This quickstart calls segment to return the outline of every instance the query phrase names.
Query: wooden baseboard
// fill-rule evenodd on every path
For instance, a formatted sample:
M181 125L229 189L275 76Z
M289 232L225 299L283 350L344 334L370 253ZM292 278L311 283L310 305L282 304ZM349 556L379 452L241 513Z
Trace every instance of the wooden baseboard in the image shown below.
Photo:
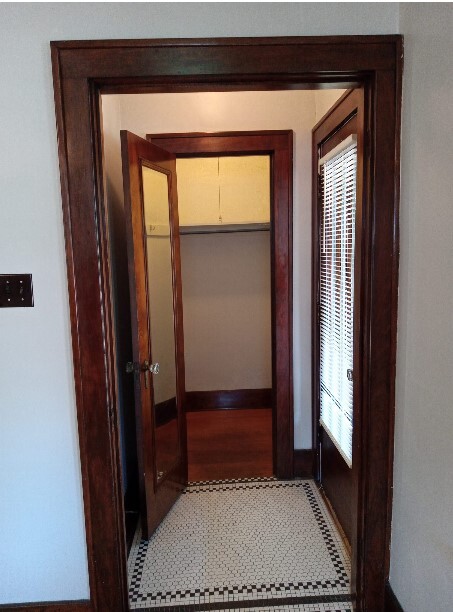
M90 600L78 600L76 601L42 602L30 603L8 604L0 604L0 610L11 611L17 612L23 610L27 612L88 612L93 609Z
M268 408L272 408L272 389L242 389L238 390L195 391L186 392L186 397L185 408L186 412L223 409Z
M164 425L169 422L173 419L177 417L176 397L174 397L154 405L156 406L154 408L155 412L155 423L157 427Z
M313 449L295 449L293 454L294 476L296 477L309 478L313 478L314 474L314 462L315 454Z
M385 612L404 612L404 611L388 581L385 588Z

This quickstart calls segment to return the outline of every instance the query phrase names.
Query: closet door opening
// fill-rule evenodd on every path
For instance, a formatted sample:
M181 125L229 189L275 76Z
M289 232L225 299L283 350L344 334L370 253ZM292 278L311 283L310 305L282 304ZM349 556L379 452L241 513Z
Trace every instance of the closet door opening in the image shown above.
M176 154L181 245L181 257L184 324L186 411L188 439L188 481L197 481L278 476L289 478L293 475L293 426L290 363L289 313L284 290L277 296L276 289L281 283L275 261L285 262L285 275L291 268L291 245L288 241L290 227L282 223L283 218L292 219L291 195L292 175L292 132L288 131L199 134L147 134L148 140Z
M182 281L183 293L187 435L189 482L273 476L272 453L272 380L270 197L270 155L226 156L178 158L177 165L180 217Z

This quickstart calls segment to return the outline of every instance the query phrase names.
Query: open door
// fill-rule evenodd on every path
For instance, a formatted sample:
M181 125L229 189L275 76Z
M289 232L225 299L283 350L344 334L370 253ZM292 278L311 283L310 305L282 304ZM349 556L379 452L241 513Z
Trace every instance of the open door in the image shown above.
M180 257L178 223L176 175L176 159L174 155L127 131L121 131L121 136L131 310L133 350L133 361L126 366L134 376L142 537L148 539L177 499L187 481L187 456L184 411L184 371Z
M364 129L363 90L355 89L344 95L313 130L314 184L318 186L313 214L315 324L314 351L314 377L318 475L321 485L333 508L353 549L356 543L360 452L360 407L359 403L361 379L360 315L361 309L361 248L363 231L362 214L363 136Z

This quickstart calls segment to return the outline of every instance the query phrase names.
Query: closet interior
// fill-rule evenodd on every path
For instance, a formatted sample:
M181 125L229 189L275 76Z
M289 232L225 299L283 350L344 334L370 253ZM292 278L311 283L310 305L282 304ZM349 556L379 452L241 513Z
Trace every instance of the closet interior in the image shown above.
M271 418L272 388L270 231L270 155L221 156L180 158L176 160L183 296L188 461L189 481L272 475L272 441Z

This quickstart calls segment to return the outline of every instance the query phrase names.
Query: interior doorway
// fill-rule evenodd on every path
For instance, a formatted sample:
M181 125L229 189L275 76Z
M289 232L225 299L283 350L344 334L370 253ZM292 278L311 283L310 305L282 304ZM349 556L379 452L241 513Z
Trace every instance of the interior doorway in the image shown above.
M388 553L389 508L383 500L389 500L393 403L393 376L396 330L397 239L393 226L397 212L398 192L396 179L401 79L401 39L397 37L346 38L342 40L309 39L249 39L219 47L219 41L183 41L179 44L141 40L139 48L133 43L58 43L53 46L58 123L61 141L62 181L66 215L70 281L77 283L71 292L77 391L84 484L88 526L87 530L93 609L127 609L122 538L120 493L118 487L117 431L114 413L95 409L104 399L111 408L115 394L112 376L113 340L109 306L110 291L102 190L102 168L99 115L101 90L116 91L122 87L156 90L191 86L194 90L216 87L243 89L246 81L254 89L266 89L278 82L290 90L296 83L329 81L358 82L364 86L367 112L366 148L371 162L365 166L364 181L366 187L368 232L364 238L363 296L366 308L361 335L363 342L363 396L367 399L361 416L367 439L361 441L362 478L358 498L358 521L359 535L353 568L359 608L382 609ZM96 462L90 461L91 456L101 458Z
M274 262L290 253L286 260L291 261L292 244L277 248L274 217L288 210L287 223L292 228L293 220L289 196L291 192L301 215L309 217L311 199L301 197L300 183L307 182L306 194L310 196L311 138L313 128L336 108L337 115L355 91L331 90L322 92L218 93L215 100L220 107L242 107L243 95L256 110L259 99L264 115L271 116L278 105L281 122L291 126L297 116L296 130L200 133L145 133L146 121L141 124L140 137L122 130L122 144L126 223L119 226L127 235L132 316L140 330L140 316L148 309L149 317L138 337L145 341L145 352L134 351L137 420L150 423L137 427L138 461L145 478L141 488L141 538L142 554L137 556L137 541L132 545L133 575L155 575L151 565L165 565L153 543L160 539L154 533L187 484L189 493L199 482L210 483L269 478L276 474L279 449L277 424L282 422L282 403L274 405L273 377L277 371L270 336L278 352L279 344L275 314L279 300ZM164 416L169 399L161 403L157 396L169 368L165 355L175 351L177 371L184 380L181 406L170 415L179 425L180 444L174 449L173 462L179 471L165 473L160 456L163 448L171 460L171 449L163 433L172 421ZM173 243L173 255L163 260L174 264L175 337L165 320L172 310L170 297L160 314L156 308L162 300L152 288L161 276L161 242ZM150 95L120 104L120 127L131 124L144 108L159 122L159 96ZM134 579L133 597L147 603L140 580ZM151 376L140 365L147 362L160 362L160 372ZM295 266L304 293L311 294L310 278L305 278ZM180 589L195 587L179 568ZM172 94L185 110L192 96ZM143 413L143 393L148 397L151 388L152 406ZM339 143L343 142L335 124L327 129ZM115 301L124 299L124 290L115 282ZM336 597L348 597L348 578L340 591L334 593ZM257 380L256 384L240 383L229 390L230 380ZM106 175L113 182L114 172L107 154ZM196 96L201 109L205 108L209 93ZM237 332L228 318L246 320ZM338 554L346 577L346 555L340 547ZM287 157L279 172L277 149ZM159 346L163 331L168 328L166 347ZM291 267L283 265L288 281L293 284ZM305 528L310 522L310 513L299 517ZM155 589L161 593L165 579L158 577ZM301 240L300 233L289 231L297 245ZM300 572L318 571L314 560L311 569L298 568ZM163 212L170 205L170 227ZM170 270L160 292L172 281ZM106 110L104 124L111 119L105 97ZM317 427L317 420L304 425L310 430ZM157 519L146 508L160 509ZM111 251L112 261L125 255ZM295 575L282 576L283 585ZM225 121L223 113L217 110L219 122ZM150 349L144 336L149 328ZM168 178L168 206L164 187ZM310 368L305 366L308 381L311 377ZM277 378L277 388L287 381ZM156 182L160 171L162 190ZM192 604L181 596L180 604ZM146 442L146 429L153 433ZM300 166L289 163L296 157ZM311 250L309 238L304 250ZM313 478L313 472L299 475ZM165 519L160 532L171 520ZM138 307L147 293L147 302ZM121 371L121 355L116 366ZM323 580L335 579L327 573ZM188 528L183 521L181 534ZM357 111L349 109L346 118ZM293 475L280 475L280 481ZM148 285L140 289L144 278ZM293 169L298 183L294 186Z
M290 332L292 317L291 291L292 285L292 246L290 242L292 224L293 130L241 132L147 134L147 140L175 153L177 167L182 255L183 298L185 302L186 372L186 405L189 451L189 472L201 477L192 479L246 478L277 475L282 478L291 478L293 474L292 438L293 407L290 397L291 377ZM216 96L220 103L241 107L239 95L223 93ZM210 96L202 93L198 101L202 113ZM216 120L219 126L226 121L224 113L218 112ZM288 289L277 294L276 288L283 283ZM279 272L274 263L279 260L283 263ZM188 103L185 96L180 102L182 108Z

